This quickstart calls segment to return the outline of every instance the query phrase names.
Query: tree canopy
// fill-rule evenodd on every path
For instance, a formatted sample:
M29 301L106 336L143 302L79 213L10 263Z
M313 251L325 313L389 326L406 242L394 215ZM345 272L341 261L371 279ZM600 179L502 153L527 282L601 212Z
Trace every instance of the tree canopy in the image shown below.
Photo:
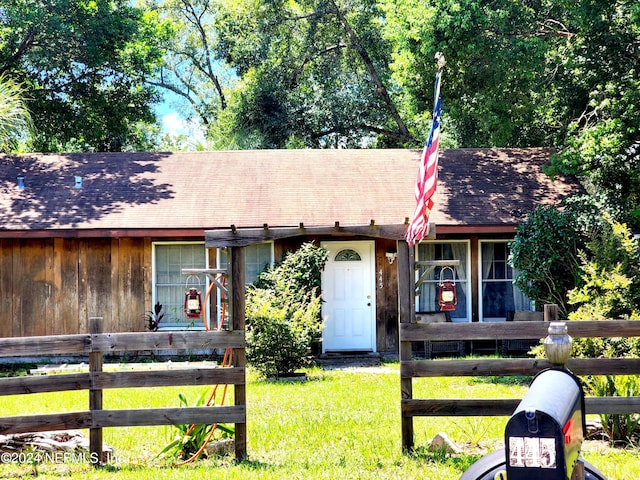
M33 119L34 129L33 148L37 151L56 151L72 149L109 151L146 146L136 134L137 125L155 123L150 106L158 99L155 92L145 81L155 63L161 59L163 51L159 46L164 34L161 27L147 12L130 6L130 2L123 0L59 0L51 1L19 0L4 0L0 9L0 72L24 84L27 104Z
M383 36L383 13L378 2L366 0L317 0L297 2L257 2L240 0L231 2L221 2L218 21L219 53L229 66L233 67L242 80L241 87L230 97L230 111L226 113L221 131L234 133L239 139L239 147L280 148L289 146L320 147L362 147L376 144L377 139L392 139L395 143L412 142L413 139L390 91L392 84L388 67L391 50Z
M235 74L232 69L225 65L217 49L219 40L217 23L219 4L208 0L148 0L145 7L154 12L171 27L171 34L166 43L166 50L162 62L156 70L155 75L148 79L149 83L168 91L184 101L190 108L180 110L188 118L193 117L206 127L216 121L220 112L227 107L227 96L235 78Z
M563 68L554 89L560 101L569 96L563 103L568 104L570 98L575 98L574 114L570 115L566 134L559 146L560 153L554 158L554 171L577 174L589 182L592 191L605 191L612 203L622 206L629 215L624 219L637 228L640 224L640 108L640 3L628 0L606 1L582 0L576 8L567 3L567 28L571 34L565 46Z

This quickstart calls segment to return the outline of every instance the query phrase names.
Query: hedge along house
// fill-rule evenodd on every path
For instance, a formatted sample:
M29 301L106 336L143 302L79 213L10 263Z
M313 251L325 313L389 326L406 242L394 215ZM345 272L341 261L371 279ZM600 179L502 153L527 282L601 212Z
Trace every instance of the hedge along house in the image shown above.
M398 293L396 252L414 208L414 188L421 152L417 150L269 150L258 151L42 155L0 155L0 337L87 332L89 316L102 316L105 331L144 331L144 313L159 301L167 312L159 327L168 329L203 328L201 322L186 318L183 312L185 290L191 286L206 290L206 276L186 278L181 269L225 267L226 255L221 245L231 245L237 235L245 241L246 282L251 282L260 270L307 241L323 245L331 252L322 278L325 326L322 351L363 351L398 352ZM458 303L451 320L460 322L505 320L508 310L532 308L512 284L513 272L507 263L508 246L517 226L539 204L556 204L565 196L579 190L577 182L562 178L551 180L541 172L550 152L542 149L492 150L450 150L441 152L438 189L431 218L432 236L415 247L415 260L459 260L455 272ZM437 311L436 295L439 272L436 268L425 280L416 299L416 311Z

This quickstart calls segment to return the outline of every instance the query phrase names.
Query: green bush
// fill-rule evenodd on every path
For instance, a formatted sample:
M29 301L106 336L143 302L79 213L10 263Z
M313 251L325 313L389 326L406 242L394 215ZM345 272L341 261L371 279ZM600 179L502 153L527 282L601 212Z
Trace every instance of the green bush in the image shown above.
M247 361L264 377L281 377L291 375L297 370L311 363L311 345L320 338L322 326L318 319L321 307L319 297L312 293L304 303L284 301L270 290L250 288L247 295Z
M568 292L568 303L578 307L568 315L570 320L592 320L626 318L635 319L640 318L640 258L638 254L638 243L626 225L615 221L605 214L603 218L604 222L600 234L587 244L588 253L581 253L581 285Z
M580 231L576 229L577 215L570 209L559 210L553 207L539 206L526 221L519 225L514 240L510 246L510 264L515 268L517 273L514 282L522 292L535 301L537 307L550 303L558 305L561 317L565 318L568 311L566 296L568 291L575 286L579 278L579 261L578 252L584 245L584 238Z
M634 308L640 306L640 283L637 242L625 225L614 220L621 215L597 197L575 196L563 202L561 207L540 206L519 226L514 240L510 245L510 263L516 271L515 284L539 307L549 302L558 305L560 317L565 318L581 304L586 304L581 315L599 316L599 307L603 307L616 316L628 315ZM595 301L603 291L611 295L597 306ZM620 291L620 287L626 288L625 297L614 298ZM605 282L600 282L600 274L604 271ZM573 299L568 297L572 289L575 295ZM610 273L616 277L606 279ZM623 285L627 280L631 281L629 285Z
M298 369L308 365L311 361L312 346L320 340L322 329L321 317L320 282L321 272L327 258L327 250L310 243L305 243L297 251L286 254L281 263L260 274L254 285L247 290L246 310L247 328L247 360L264 377L279 377L291 375Z

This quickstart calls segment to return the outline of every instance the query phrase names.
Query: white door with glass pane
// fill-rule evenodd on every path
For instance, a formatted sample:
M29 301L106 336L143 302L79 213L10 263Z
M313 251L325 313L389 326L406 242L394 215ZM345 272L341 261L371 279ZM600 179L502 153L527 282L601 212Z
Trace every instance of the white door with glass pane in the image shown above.
M328 260L322 273L322 286L323 298L322 315L324 323L322 343L322 352L341 351L376 351L375 330L376 310L374 268L374 241L353 241L351 242L323 242L322 244L329 252Z

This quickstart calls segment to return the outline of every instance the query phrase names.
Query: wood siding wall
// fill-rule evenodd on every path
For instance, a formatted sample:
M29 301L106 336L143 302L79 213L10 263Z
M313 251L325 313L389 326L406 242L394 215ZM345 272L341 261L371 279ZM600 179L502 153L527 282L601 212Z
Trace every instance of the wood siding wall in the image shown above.
M390 264L386 256L386 252L397 252L396 240L376 239L375 262L376 294L376 310L377 314L376 325L376 348L378 352L398 352L399 345L398 318L398 278L397 263Z
M144 312L149 308L151 295L151 240L147 238L48 238L44 239L0 239L0 337L11 337L86 333L88 329L88 317L103 316L105 332L141 331L145 329Z
M151 309L152 269L152 238L120 238L84 238L0 239L0 337L14 337L87 333L89 317L102 317L104 332L145 331L144 313ZM396 250L396 241L377 239L375 254L376 303L377 311L376 332L377 350L381 352L398 352L397 267L388 263L385 252ZM297 249L305 241L314 241L318 245L323 238L316 237L275 242L275 257L280 260L285 251ZM215 251L210 254L210 261L215 262Z

